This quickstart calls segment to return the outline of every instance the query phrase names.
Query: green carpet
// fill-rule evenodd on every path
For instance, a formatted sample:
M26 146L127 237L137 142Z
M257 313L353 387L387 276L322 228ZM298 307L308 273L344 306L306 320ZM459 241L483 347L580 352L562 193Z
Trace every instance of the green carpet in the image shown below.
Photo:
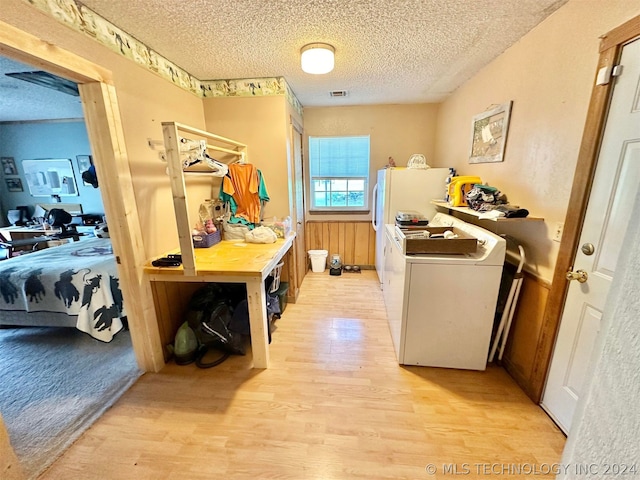
M39 328L24 328L0 329L0 409L14 449L28 478L35 478L49 466L106 410L131 386L142 373L137 366L128 331L119 332L111 343L102 343L73 328Z

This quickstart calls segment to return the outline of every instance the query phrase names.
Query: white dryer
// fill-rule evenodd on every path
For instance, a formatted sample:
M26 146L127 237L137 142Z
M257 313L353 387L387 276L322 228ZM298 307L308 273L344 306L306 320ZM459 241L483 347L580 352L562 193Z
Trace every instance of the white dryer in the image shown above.
M443 213L439 213L429 222L429 226L453 226L478 239L478 247L475 253L450 255L437 254L421 255L407 255L402 251L403 245L402 233L392 225L386 225L386 254L384 295L390 329L399 364L479 370L484 370L486 366L506 249L505 240L487 230Z

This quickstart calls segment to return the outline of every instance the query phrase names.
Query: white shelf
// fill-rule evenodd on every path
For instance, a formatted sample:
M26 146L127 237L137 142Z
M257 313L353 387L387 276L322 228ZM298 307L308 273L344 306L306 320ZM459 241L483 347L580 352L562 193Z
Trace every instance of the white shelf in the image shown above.
M442 201L438 201L432 200L431 203L442 209L446 209L450 211L455 211L460 213L478 218L481 220L497 222L516 222L539 221L544 221L544 219L539 217L533 217L529 216L522 218L512 218L500 217L495 219L483 218L479 218L481 213L467 207L455 207L451 206L446 202Z
M212 146L206 143L206 148L233 154L243 159L247 151L247 145L237 141L175 122L162 122L164 144L175 212L180 250L182 256L183 274L187 276L197 276L194 248L191 233L192 228L189 223L188 199L185 184L185 176L204 176L213 178L213 174L200 171L184 171L180 147L182 141L181 134L189 134L225 144L232 148Z

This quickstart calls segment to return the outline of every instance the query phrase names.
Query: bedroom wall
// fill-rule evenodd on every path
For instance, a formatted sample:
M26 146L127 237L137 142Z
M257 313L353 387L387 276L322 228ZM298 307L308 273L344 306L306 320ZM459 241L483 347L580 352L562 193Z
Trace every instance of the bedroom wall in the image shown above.
M435 143L436 121L438 104L408 104L406 105L369 105L338 107L309 107L304 109L304 156L308 160L308 136L370 135L370 160L369 199L376 181L376 172L387 164L389 157L393 157L397 166L406 166L411 155L417 153L424 154L430 166L447 166L435 156ZM349 215L308 214L307 220L370 220L372 214Z
M167 215L173 208L169 179L165 171L167 166L159 160L159 147L151 148L148 139L162 141L161 121L176 121L199 128L204 128L204 117L201 99L113 52L87 36L69 28L21 0L3 0L0 19L22 30L89 60L111 71L118 98L127 151L146 253L149 258L175 247L177 240L176 224L173 215Z
M78 203L82 205L84 213L105 214L100 190L83 184L76 156L81 155L90 155L91 151L84 122L80 121L74 122L20 122L0 124L0 157L14 157L19 176L4 176L4 178L20 178L22 182L23 192L9 192L3 179L1 194L3 204L5 209L13 209L19 205L27 205L33 208L35 203L52 203L51 196L39 196L35 197L30 194L21 162L26 159L70 159L74 173L77 188L78 196L62 196L62 201L68 203ZM7 225L6 218L6 210L1 212L3 225Z
M552 238L556 223L564 221L598 59L600 36L640 13L640 5L637 0L618 0L611 2L596 0L572 0L555 12L461 87L440 106L437 119L436 156L438 166L455 166L461 175L477 175L506 194L511 203L527 208L532 216L543 217L545 222L520 223L515 227L500 230L519 239L527 250L528 270L544 281L551 282L559 245ZM513 102L504 161L500 163L468 164L472 117L493 105L509 101Z

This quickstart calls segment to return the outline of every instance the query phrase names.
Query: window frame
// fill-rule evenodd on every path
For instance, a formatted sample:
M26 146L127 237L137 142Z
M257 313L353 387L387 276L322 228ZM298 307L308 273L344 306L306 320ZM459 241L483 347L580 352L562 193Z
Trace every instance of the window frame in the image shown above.
M309 183L308 184L308 198L309 212L319 214L347 214L352 213L361 214L370 212L369 188L371 171L371 137L368 135L309 135L307 145L309 153L307 162ZM311 143L312 139L321 139L323 138L367 138L368 142L367 169L366 175L354 177L341 177L313 176L312 173ZM315 190L315 181L330 181L332 180L342 180L347 182L350 180L358 180L364 182L362 193L363 193L364 205L360 206L344 205L346 206L316 206L316 193L322 193ZM349 191L347 186L347 195Z

